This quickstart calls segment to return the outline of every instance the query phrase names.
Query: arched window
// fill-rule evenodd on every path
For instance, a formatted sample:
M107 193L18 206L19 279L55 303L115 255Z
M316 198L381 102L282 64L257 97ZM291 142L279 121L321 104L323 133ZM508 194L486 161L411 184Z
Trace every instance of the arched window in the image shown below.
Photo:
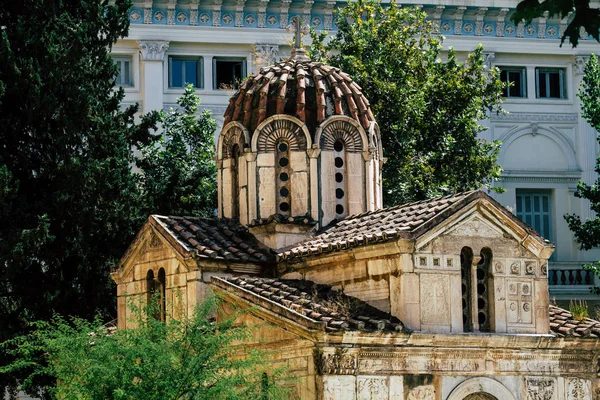
M339 138L334 144L334 156L335 178L335 194L336 204L335 211L337 219L341 219L348 215L348 210L347 191L346 182L347 182L345 149L344 142Z
M480 253L480 259L475 267L473 264L473 253L472 249L468 247L464 247L461 251L461 286L462 300L463 330L466 332L478 331L483 332L487 332L491 331L490 298L489 288L490 284L490 270L492 263L492 250L486 247L482 249Z
M239 218L239 195L240 191L239 170L239 158L241 153L240 148L238 144L234 144L231 149L230 156L231 154L231 162L230 166L231 174L231 218L235 219Z
M277 199L276 206L276 213L287 216L291 215L291 206L290 175L291 174L289 152L290 151L288 142L284 140L279 140L275 148L275 156L276 183L275 187L276 191L275 198Z
M472 274L471 269L473 258L473 253L472 249L468 247L464 247L461 251L461 282L462 304L463 330L465 332L471 332L473 328L472 318L471 291L472 286L471 281L471 276Z
M489 291L489 282L490 270L492 263L492 250L486 247L481 250L480 254L481 258L476 267L476 284L477 306L477 316L479 328L479 331L484 332L490 332L490 313L489 304L490 300Z

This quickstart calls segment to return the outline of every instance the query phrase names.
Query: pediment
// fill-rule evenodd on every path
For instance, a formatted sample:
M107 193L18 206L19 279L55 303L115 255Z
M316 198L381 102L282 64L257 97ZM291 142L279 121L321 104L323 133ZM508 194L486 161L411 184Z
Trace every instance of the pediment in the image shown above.
M455 236L479 237L492 238L499 238L504 236L503 230L499 227L486 220L477 214L472 216L449 231L446 235Z

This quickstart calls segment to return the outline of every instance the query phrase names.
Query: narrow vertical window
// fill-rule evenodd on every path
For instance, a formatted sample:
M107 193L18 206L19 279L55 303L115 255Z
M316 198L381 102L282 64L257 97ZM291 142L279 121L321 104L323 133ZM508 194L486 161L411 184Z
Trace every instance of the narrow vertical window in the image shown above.
M232 147L230 160L231 162L230 166L231 174L231 218L239 218L239 193L240 189L239 180L239 163L240 149L237 144Z
M470 332L473 330L471 296L471 267L473 260L473 254L472 249L468 247L464 247L461 251L461 282L462 304L463 328L463 332Z
M161 268L158 273L158 278L157 282L159 297L158 299L159 303L159 320L164 322L166 319L166 282L165 269Z
M290 180L290 174L291 172L289 162L289 145L286 141L280 140L276 146L276 164L275 168L276 172L276 194L275 198L277 199L276 208L276 213L286 216L291 215L291 203Z
M117 68L117 74L115 78L115 82L116 86L129 87L133 86L132 61L132 56L113 56L113 59L116 64Z
M346 167L345 163L346 161L344 144L341 140L337 140L334 145L335 188L336 208L335 210L336 214L336 218L341 219L348 215L348 208L346 192Z
M480 254L481 258L477 265L476 272L477 318L478 319L479 331L484 332L490 332L489 294L489 273L492 262L492 251L488 248L483 248Z

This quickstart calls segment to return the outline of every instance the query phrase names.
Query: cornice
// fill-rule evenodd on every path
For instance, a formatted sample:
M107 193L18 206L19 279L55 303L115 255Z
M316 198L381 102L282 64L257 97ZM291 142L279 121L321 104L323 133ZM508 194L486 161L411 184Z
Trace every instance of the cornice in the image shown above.
M578 113L564 113L560 114L554 113L510 113L506 114L494 114L490 115L490 121L506 121L529 122L540 122L563 123L576 124L579 120Z

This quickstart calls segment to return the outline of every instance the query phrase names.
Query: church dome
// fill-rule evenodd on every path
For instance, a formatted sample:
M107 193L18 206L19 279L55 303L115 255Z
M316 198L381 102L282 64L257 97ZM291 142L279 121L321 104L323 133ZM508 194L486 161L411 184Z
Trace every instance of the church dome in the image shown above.
M304 122L312 135L318 126L326 119L337 114L355 119L366 131L375 120L370 108L368 100L363 94L361 88L350 76L339 69L320 62L313 62L307 57L299 56L270 66L264 67L245 81L231 99L225 114L225 124L236 121L242 124L251 134L264 120L274 115L287 115L295 117Z

